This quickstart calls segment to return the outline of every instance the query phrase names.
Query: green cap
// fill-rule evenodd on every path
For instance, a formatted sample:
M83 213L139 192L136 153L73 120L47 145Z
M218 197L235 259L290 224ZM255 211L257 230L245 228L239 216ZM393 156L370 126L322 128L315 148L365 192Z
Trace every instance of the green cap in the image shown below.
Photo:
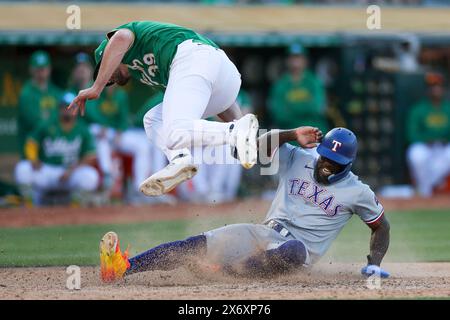
M101 42L101 43L95 51L94 56L95 60L95 64L96 64L93 76L94 82L97 77L98 72L100 67L100 65L104 51L108 42L106 39Z
M40 50L38 51L36 51L31 55L30 60L30 66L35 68L46 67L50 65L51 63L50 57L49 56L47 52Z

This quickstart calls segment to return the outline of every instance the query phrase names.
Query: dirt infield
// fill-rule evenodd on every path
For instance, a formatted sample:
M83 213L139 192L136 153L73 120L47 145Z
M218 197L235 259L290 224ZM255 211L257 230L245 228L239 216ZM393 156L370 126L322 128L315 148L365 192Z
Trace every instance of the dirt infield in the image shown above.
M270 206L270 202L259 199L248 199L243 201L217 205L209 205L179 204L175 206L165 205L128 206L124 205L90 208L71 208L63 207L33 208L29 209L25 208L0 209L0 227L47 226L69 224L91 224L124 223L164 220L186 219L216 216L254 216L255 220L263 218ZM450 209L450 196L440 196L429 199L414 198L410 199L380 199L387 212L394 210L399 211L426 209Z
M450 263L384 263L384 267L391 272L392 277L382 281L380 289L369 290L365 279L360 276L359 271L362 266L356 263L321 263L304 272L272 279L260 279L234 278L215 273L204 273L200 274L184 269L178 269L172 272L148 272L131 276L121 283L104 285L99 279L98 267L81 267L81 290L70 291L66 287L67 274L64 267L32 268L0 268L0 299L232 299L236 300L247 299L359 299L398 298L450 298ZM212 206L183 204L175 206L164 205L135 207L127 206L116 206L89 209L73 208L16 209L0 210L0 227L16 227L70 224L119 223L159 220L188 219L215 216L246 216L257 220L262 219L270 206L269 202L256 199L251 199L242 202ZM387 210L438 209L450 208L450 197L443 197L425 201L420 199L396 200L381 200Z
M81 290L72 291L67 289L65 268L22 268L0 269L0 299L200 299L244 299L368 299L391 298L450 298L450 263L385 263L385 268L393 273L390 279L382 280L380 289L368 289L366 280L358 274L360 266L356 264L319 264L312 269L298 274L270 279L238 279L216 274L203 274L199 276L188 270L180 269L170 272L153 271L130 276L125 282L114 284L104 284L100 282L97 268L84 266L81 270Z

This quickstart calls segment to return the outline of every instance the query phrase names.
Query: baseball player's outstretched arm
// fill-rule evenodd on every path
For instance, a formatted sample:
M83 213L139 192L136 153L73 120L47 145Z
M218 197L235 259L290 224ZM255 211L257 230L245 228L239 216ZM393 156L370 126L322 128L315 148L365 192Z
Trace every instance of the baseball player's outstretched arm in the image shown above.
M258 142L258 146L260 149L263 148L267 157L271 157L271 156L276 149L282 145L287 142L293 141L297 141L302 148L312 148L316 146L316 144L320 142L323 136L322 132L318 128L314 127L307 126L303 126L295 129L283 130L278 129L274 129L266 133L259 137Z
M134 35L130 30L124 29L120 29L114 33L114 35L109 40L102 58L97 78L91 87L80 91L77 96L68 107L70 109L74 108L74 113L77 113L79 109L83 116L84 114L85 104L87 100L94 100L98 98L106 85L110 80L114 72L119 66L124 56L134 41Z
M380 222L374 225L368 225L372 229L372 233L370 243L370 255L366 258L368 258L368 264L373 265L380 266L381 263L388 249L390 241L390 226L388 221L384 215L378 222Z

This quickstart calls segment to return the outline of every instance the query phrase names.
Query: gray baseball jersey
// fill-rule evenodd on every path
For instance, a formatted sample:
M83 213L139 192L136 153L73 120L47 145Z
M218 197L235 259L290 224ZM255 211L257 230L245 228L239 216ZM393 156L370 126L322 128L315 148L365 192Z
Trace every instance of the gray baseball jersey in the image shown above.
M324 186L317 183L313 176L316 158L301 148L286 143L279 148L279 183L276 195L271 207L266 217L266 221L274 220L284 225L296 239L302 241L308 249L312 264L325 254L325 253L344 226L354 214L358 215L365 223L370 224L379 220L385 211L374 194L368 185L362 183L357 176L350 172L346 177L333 184Z

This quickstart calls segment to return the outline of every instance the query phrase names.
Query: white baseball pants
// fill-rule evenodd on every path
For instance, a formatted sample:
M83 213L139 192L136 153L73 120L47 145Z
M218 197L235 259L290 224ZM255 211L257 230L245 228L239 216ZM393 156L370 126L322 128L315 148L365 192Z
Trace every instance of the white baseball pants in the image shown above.
M407 149L407 158L411 174L415 181L418 192L423 196L428 197L432 195L433 188L443 181L444 178L450 174L450 144L437 144L414 143Z
M144 127L148 137L165 153L170 161L179 154L190 154L190 149L195 146L214 145L219 145L227 143L229 132L230 123L225 123L201 120L225 111L235 102L241 85L240 73L222 50L206 45L192 42L192 40L188 40L180 44L171 66L168 85L162 103L149 110L144 117Z
M92 191L96 189L99 181L99 176L96 170L92 167L85 165L80 166L74 170L72 174L66 182L60 182L61 177L65 171L65 167L46 164L43 164L39 170L33 170L31 162L27 160L22 160L15 166L15 178L18 185L29 186L39 191L43 191L60 188L75 191Z

